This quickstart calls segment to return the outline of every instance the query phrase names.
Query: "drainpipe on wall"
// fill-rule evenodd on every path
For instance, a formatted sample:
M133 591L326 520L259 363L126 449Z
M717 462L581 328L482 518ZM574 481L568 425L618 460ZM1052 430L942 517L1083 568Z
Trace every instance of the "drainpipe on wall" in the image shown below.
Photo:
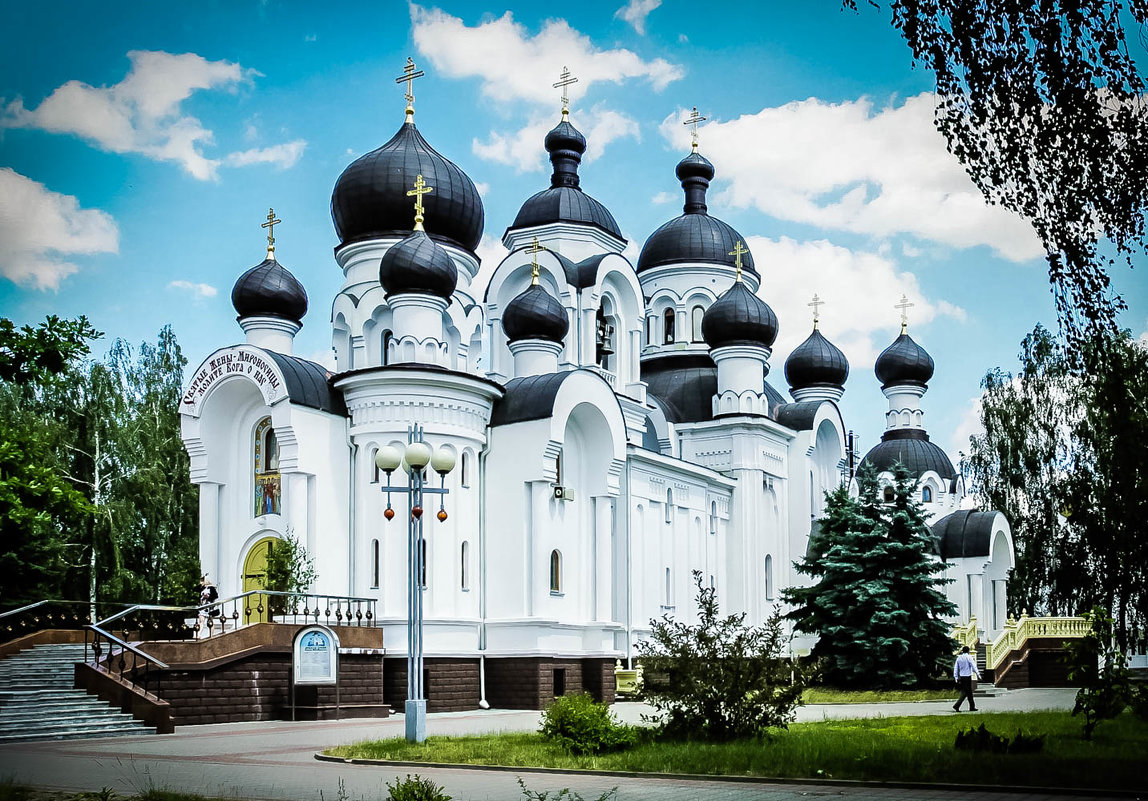
M486 626L486 506L485 484L486 470L486 459L489 452L490 437L488 432L487 441L479 454L478 463L479 512L479 593L480 615L479 645L480 659L479 669L480 691L479 708L488 710L491 706L486 699L485 676Z
M632 505L631 500L632 487L631 460L627 457L626 468L626 564L627 607L626 611L627 629L627 670L633 670L633 635L632 628L633 588L632 559L632 518L630 514Z
M350 433L350 424L348 420L345 431L346 441L350 455L349 480L348 546L348 581L347 594L355 597L355 573L356 563L354 546L355 523L357 512L357 478L356 471L358 444L353 442Z

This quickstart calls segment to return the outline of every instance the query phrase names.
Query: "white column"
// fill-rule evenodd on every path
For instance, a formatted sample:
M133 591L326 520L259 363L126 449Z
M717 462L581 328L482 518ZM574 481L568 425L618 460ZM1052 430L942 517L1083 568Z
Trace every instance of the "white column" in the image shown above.
M611 562L613 519L613 499L609 496L595 496L593 500L595 525L594 530L594 620L604 622L611 620L612 600L611 596L612 582Z
M239 320L239 324L246 334L246 340L247 344L290 355L293 351L293 341L294 337L302 327L301 323L274 317L246 317Z
M554 373L558 371L558 357L563 347L562 343L539 339L524 339L508 344L514 359L513 377L525 377L529 376Z
M221 535L219 509L221 487L218 483L206 482L199 484L199 507L200 555L202 568L209 573L214 583L219 584L224 577L222 571L219 552Z

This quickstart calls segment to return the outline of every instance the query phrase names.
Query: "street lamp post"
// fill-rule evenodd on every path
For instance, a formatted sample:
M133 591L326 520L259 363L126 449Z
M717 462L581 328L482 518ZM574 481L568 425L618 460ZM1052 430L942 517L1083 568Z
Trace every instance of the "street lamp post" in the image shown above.
M423 622L423 595L426 568L422 522L424 494L440 495L439 521L446 521L447 515L443 501L448 491L445 487L445 477L455 466L456 458L454 452L446 448L433 449L423 440L423 428L417 424L408 428L408 441L405 450L389 445L378 449L374 464L388 476L386 486L380 489L387 494L387 506L383 515L388 522L396 515L391 503L391 493L406 494L409 500L408 551L407 646L408 650L407 695L404 709L407 742L422 743L426 737L426 704L423 669L424 657ZM391 473L401 465L408 473L407 487L391 486ZM425 472L428 464L440 475L440 488L427 487Z

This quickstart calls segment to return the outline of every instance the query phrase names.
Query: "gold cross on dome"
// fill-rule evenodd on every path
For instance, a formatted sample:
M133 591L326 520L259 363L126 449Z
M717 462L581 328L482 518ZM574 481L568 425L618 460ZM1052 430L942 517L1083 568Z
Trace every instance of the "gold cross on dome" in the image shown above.
M416 198L415 203L415 218L414 231L423 231L424 211L424 207L422 201L422 196L433 191L433 187L426 184L422 175L418 173L414 184L414 188L406 192L407 196L413 196Z
M806 305L813 308L813 321L815 331L818 327L819 319L819 307L826 303L815 293L812 298L812 301Z
M744 247L743 243L739 240L736 245L734 250L729 253L729 255L735 255L736 273L736 282L742 282L742 255L750 253L748 249Z
M531 284L536 286L539 282L540 267L537 260L537 254L548 249L540 243L538 237L534 237L532 243L528 248L527 252L532 255L532 277Z
M282 221L276 218L273 209L269 209L266 222L262 223L260 227L268 229L268 233L267 237L268 243L268 250L267 259L274 259L274 238L273 233L274 225L282 223Z
M413 104L414 100L413 89L413 81L424 76L424 71L417 70L412 58L408 57L406 65L404 67L404 74L394 79L396 84L406 83L405 97L407 104L405 112L409 122L414 113Z
M692 149L695 153L698 149L699 140L698 137L698 124L707 120L707 117L700 115L696 106L695 106L683 124L687 126L691 127L692 143Z
M907 309L916 305L911 302L909 302L907 297L904 293L899 302L893 306L901 311L901 324L902 328L901 333L905 334L907 330L907 323L908 319L907 314Z
M567 66L564 66L559 81L553 84L553 88L561 88L562 92L561 98L562 102L562 112L563 119L567 119L569 114L569 109L568 86L578 82L579 78L573 77Z

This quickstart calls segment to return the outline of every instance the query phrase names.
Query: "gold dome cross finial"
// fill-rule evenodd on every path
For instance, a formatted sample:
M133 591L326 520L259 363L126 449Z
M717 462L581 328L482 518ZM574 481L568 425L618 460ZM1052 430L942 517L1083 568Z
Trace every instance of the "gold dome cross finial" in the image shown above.
M736 272L736 282L742 282L742 255L749 253L749 249L745 248L741 240L738 240L733 251L728 254L735 256Z
M540 267L537 260L537 254L548 249L541 244L537 236L535 236L532 243L528 248L527 252L531 254L532 258L532 276L531 285L538 285L539 281Z
M413 196L416 198L415 203L415 210L414 231L424 231L423 223L424 221L424 208L422 200L422 195L432 192L434 188L426 184L422 175L418 173L414 184L414 188L406 192L407 196Z
M562 102L562 119L567 121L569 114L569 105L568 86L578 82L578 78L573 76L568 67L564 66L559 81L553 84L553 88L561 88L562 92L561 98Z
M901 311L901 334L905 334L907 331L907 321L908 323L907 309L916 305L909 301L906 294L902 294L900 301L893 307Z
M282 223L282 221L276 218L273 208L270 208L265 222L260 227L268 229L267 239L268 241L267 260L275 260L274 251L275 249L274 244L275 240L273 234L274 225Z
M707 117L700 115L696 106L694 106L690 114L682 124L691 127L692 145L692 152L697 152L699 147L698 124L708 119Z
M812 297L812 301L806 305L813 307L813 320L814 330L818 330L819 318L819 307L825 303L816 292Z
M396 84L406 83L406 88L404 96L407 104L405 111L407 122L413 122L414 111L413 104L414 100L413 89L413 80L424 77L425 73L421 70L417 70L412 58L408 57L406 65L404 67L404 74L394 79Z

